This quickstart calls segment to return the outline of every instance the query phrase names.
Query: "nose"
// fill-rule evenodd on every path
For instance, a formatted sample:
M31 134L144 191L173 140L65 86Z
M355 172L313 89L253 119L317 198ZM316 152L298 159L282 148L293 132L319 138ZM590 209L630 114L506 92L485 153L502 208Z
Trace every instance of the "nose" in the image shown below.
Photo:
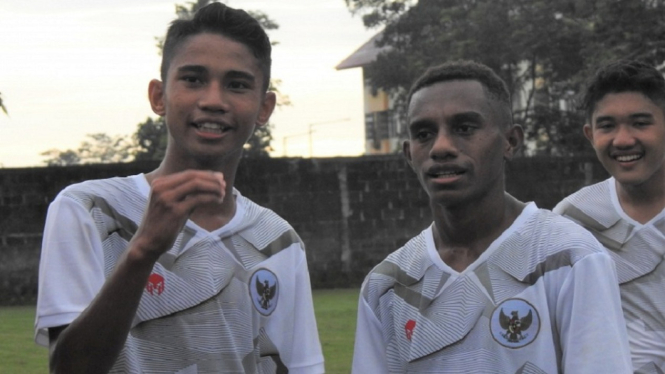
M205 89L201 90L201 95L198 101L198 105L202 110L216 112L228 112L228 102L226 98L225 93L221 84L213 81L206 86Z
M458 147L453 136L446 130L440 130L437 134L431 149L430 151L430 155L431 159L440 160L458 157L457 156L459 152Z
M629 148L635 145L636 141L635 137L633 136L631 126L625 125L619 125L616 133L612 143L614 147L619 148Z

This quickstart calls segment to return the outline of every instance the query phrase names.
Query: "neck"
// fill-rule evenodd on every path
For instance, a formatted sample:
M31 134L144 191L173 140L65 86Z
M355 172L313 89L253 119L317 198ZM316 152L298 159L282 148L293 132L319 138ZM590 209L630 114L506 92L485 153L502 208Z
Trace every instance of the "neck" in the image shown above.
M463 270L480 256L514 221L526 205L502 190L500 195L470 204L454 207L432 206L435 219L434 228L434 240L438 251L444 261L450 266L459 271Z
M646 223L662 211L665 207L665 180L662 178L654 178L646 182L638 185L622 184L616 181L617 196L621 206L625 213L632 218L641 223Z

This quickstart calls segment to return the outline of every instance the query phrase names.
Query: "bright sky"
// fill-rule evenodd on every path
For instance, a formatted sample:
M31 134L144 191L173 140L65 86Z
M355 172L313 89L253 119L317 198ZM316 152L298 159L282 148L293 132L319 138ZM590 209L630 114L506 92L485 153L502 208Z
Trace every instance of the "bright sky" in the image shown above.
M153 78L158 78L159 60L155 37L164 35L169 23L175 16L175 3L184 4L187 0L3 0L0 5L0 92L10 117L0 111L0 167L44 166L40 153L50 149L76 149L88 134L103 132L112 135L134 134L137 124L152 115L147 98L147 84ZM279 90L289 96L293 106L280 108L272 115L274 156L309 156L310 146L308 131L313 123L312 148L314 157L362 154L364 149L362 82L361 68L337 71L333 68L375 34L376 30L365 30L360 18L351 16L342 0L227 0L227 5L248 10L261 10L281 26L269 34L272 40L280 43L273 49L273 77L283 80Z

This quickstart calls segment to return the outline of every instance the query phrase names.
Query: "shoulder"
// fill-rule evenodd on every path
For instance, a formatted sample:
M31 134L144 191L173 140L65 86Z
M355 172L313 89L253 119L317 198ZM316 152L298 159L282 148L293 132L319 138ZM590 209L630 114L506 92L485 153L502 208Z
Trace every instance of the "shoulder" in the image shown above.
M421 281L428 270L433 264L428 255L427 250L427 243L426 236L430 230L425 230L410 240L402 247L392 253L372 269L366 277L361 290L362 295L370 305L374 305L378 302L378 298L396 286L403 286L407 287L415 284Z
M558 204L552 211L574 221L589 229L602 231L616 224L621 218L617 212L612 201L611 184L613 180L612 178L583 188L567 197Z
M600 244L593 235L579 225L548 210L539 209L519 228L503 242L500 248L487 260L521 282L533 283L548 271L564 268L571 268L582 259L598 254L606 256Z
M61 191L56 198L56 200L60 198L69 198L88 208L89 209L99 201L117 200L121 200L132 194L138 195L138 191L136 185L134 178L138 176L132 176L128 177L116 177L104 179L90 180L70 185Z
M271 256L287 248L297 248L304 250L304 243L290 224L286 220L270 209L259 205L237 192L237 204L242 207L244 214L244 219L242 225L238 229L237 234L250 243L260 251L266 255Z
M584 187L572 194L566 197L556 205L552 212L559 214L564 215L573 207L581 208L595 204L601 203L602 204L609 201L610 191L610 185L609 187L610 178L601 182L588 186Z

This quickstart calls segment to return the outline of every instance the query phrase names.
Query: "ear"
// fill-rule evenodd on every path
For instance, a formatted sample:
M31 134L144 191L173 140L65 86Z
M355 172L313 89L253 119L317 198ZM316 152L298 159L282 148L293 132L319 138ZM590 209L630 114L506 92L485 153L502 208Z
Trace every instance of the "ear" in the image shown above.
M160 116L165 116L164 89L164 83L156 79L150 81L148 89L148 95L152 110L156 114Z
M514 124L506 131L506 147L504 151L504 160L510 160L521 147L524 141L524 135L523 128L519 125Z
M413 169L412 160L410 149L410 142L409 140L405 140L403 143L403 147L402 148L404 157L406 158L407 162L412 169Z
M276 103L276 93L269 91L264 96L259 111L256 122L256 126L264 126L268 122L271 115L275 107Z
M583 131L585 136L592 144L593 146L593 129L591 124L586 123L583 128Z

